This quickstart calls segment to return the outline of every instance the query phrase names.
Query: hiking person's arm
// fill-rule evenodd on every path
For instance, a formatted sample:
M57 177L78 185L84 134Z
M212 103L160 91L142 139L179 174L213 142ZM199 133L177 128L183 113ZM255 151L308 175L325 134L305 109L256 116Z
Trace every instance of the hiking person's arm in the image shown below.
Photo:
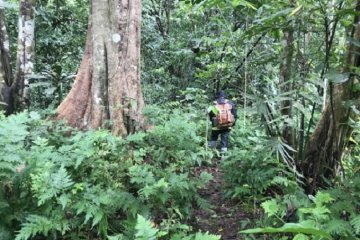
M209 119L211 122L213 118L216 117L216 113L215 115L216 111L217 111L215 106L210 106L208 109L208 113Z

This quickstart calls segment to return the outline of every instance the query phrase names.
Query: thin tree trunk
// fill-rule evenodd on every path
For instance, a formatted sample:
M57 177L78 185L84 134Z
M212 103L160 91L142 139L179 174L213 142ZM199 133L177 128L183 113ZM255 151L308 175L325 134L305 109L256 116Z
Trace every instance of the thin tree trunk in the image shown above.
M69 94L60 105L57 110L57 119L64 119L71 125L83 129L105 127L111 129L114 134L119 135L126 135L143 126L143 118L141 113L144 105L141 91L140 80L140 27L141 5L140 0L118 0L114 1L100 0L92 0L90 3L90 12L87 38L84 56L74 84Z
M34 35L35 21L33 8L34 0L20 0L19 20L18 25L19 30L18 41L17 53L16 68L15 79L12 85L12 89L14 105L14 110L17 111L21 110L30 105L28 93L29 85L29 77L33 72L34 62L33 64Z
M11 112L12 103L11 100L11 88L10 88L12 81L12 74L10 65L9 42L5 21L5 17L4 10L0 8L0 110L4 110L7 115Z
M287 93L293 90L293 84L291 80L292 72L292 61L294 49L294 38L293 34L294 32L290 25L289 29L284 32L284 45L283 52L282 56L283 60L280 67L280 84L282 93ZM285 117L285 126L282 131L282 135L287 144L293 147L294 142L293 139L292 127L288 123L292 117L292 100L283 100L281 103L281 115Z
M349 107L344 106L344 101L353 102L355 108L360 109L360 94L354 90L354 85L359 82L358 77L353 73L354 67L360 67L360 57L359 55L360 49L356 42L360 40L360 27L359 16L356 16L351 36L352 41L350 42L343 72L350 73L347 81L336 85L331 89L329 102L327 104L325 109L322 114L314 132L311 137L308 143L304 161L302 164L302 171L307 180L308 193L316 190L319 185L322 186L321 177L329 179L335 177L338 170L341 165L342 156L348 140L353 130L352 126L348 123L350 118L355 119L356 113ZM360 1L357 2L356 10L360 12Z

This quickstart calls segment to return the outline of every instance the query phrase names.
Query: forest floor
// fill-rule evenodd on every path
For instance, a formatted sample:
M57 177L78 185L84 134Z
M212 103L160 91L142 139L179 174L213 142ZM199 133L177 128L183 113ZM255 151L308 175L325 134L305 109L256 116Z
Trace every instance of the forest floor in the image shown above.
M210 234L221 235L221 240L233 240L244 239L245 235L239 234L242 222L249 222L254 218L253 214L243 210L241 202L225 198L223 191L223 180L222 173L220 169L220 160L214 160L213 166L202 166L195 169L195 174L199 176L201 172L205 171L213 175L213 179L209 182L205 188L200 190L199 193L211 206L211 210L209 211L197 208L193 212L194 216L193 225L196 231L209 232Z

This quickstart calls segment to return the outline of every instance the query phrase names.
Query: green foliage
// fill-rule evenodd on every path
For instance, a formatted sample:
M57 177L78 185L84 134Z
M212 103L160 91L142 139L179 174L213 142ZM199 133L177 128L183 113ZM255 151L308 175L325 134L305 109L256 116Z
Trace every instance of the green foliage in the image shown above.
M50 239L65 238L74 239L73 234L113 239L135 239L169 238L178 233L186 235L192 229L185 224L190 218L194 202L203 207L208 207L197 193L197 189L203 187L211 178L210 174L204 173L197 177L192 172L193 167L202 160L197 154L202 140L196 134L196 125L188 120L179 116L171 116L171 121L157 127L147 133L137 133L125 139L113 136L107 131L97 131L79 132L62 125L41 120L36 113L22 113L0 119L0 149L3 153L0 159L0 185L0 215L4 221L0 223L0 227L11 236L7 239L15 238L15 230L19 230L16 234L16 239L28 239L38 236L46 236ZM19 172L15 172L15 168L23 164ZM152 219L151 223L143 218Z
M295 192L297 188L296 174L274 156L275 149L276 145L268 144L271 140L255 125L248 125L245 127L238 123L231 135L231 143L232 149L230 153L222 163L222 167L227 188L227 194L232 197L239 198L248 196L253 198L260 197L267 192L282 194Z
M35 208L34 201L29 197L30 191L29 184L29 174L28 170L31 166L26 167L25 164L26 160L29 156L29 136L33 133L34 127L40 123L39 116L33 112L30 113L24 112L16 115L12 115L6 118L1 116L0 123L1 128L0 133L1 138L0 143L0 150L2 153L0 159L0 217L2 220L0 224L1 232L6 234L3 236L9 235L4 239L14 239L13 230L18 228L22 220L26 216L25 212L30 211ZM37 229L41 229L41 223ZM32 223L36 226L36 221ZM37 232L36 228L33 233ZM38 219L37 220L42 221L42 219Z
M36 24L37 22L36 33L37 38L36 45L36 72L41 72L46 69L49 70L55 65L60 66L64 69L64 72L76 72L78 64L82 56L85 43L87 26L88 10L88 5L86 1L80 0L73 1L65 0L54 1L42 0L36 2Z
M58 170L52 173L51 171L52 167L46 166L45 165L43 169L39 168L39 174L35 175L36 174L31 174L32 186L32 191L34 192L34 196L39 200L37 205L41 205L48 200L54 197L58 197L62 192L70 188L74 183L70 178L66 170L63 166Z
M74 79L74 74L77 70L79 64L82 57L85 44L88 20L88 1L82 0L59 0L55 1L49 0L40 0L34 2L34 10L36 26L35 31L36 42L34 64L34 74L29 78L30 96L30 107L35 110L50 108L53 109L59 104L70 89ZM5 15L6 24L9 38L12 71L14 74L16 66L18 23L18 6L14 9L6 8Z
M157 229L154 223L150 221L145 219L143 216L139 215L137 217L137 222L135 227L136 231L134 239L139 240L149 240L153 239L153 240L160 238L164 235L166 235L166 232L162 232ZM174 235L169 239L174 240L220 240L220 236L209 234L208 232L204 233L199 232L195 234L189 234L179 233ZM120 235L119 238L109 238L109 240L116 239L122 239Z
M50 231L54 231L55 230L60 232L63 234L68 230L70 229L67 222L63 221L61 222L57 222L56 219L48 219L44 217L35 215L30 215L26 218L26 222L23 224L21 229L17 235L15 239L16 240L26 240L36 236L36 235L41 234L47 236Z
M311 196L307 197L303 195L290 195L278 198L265 201L260 205L263 207L266 217L264 224L269 226L241 231L243 234L267 233L275 234L277 236L282 233L292 233L293 239L355 239L359 232L358 215L359 217L358 205L357 199L353 201L346 191L336 188L325 192L318 192L315 197ZM292 219L295 223L285 223L289 213L293 214ZM359 192L352 189L353 194Z
M34 109L45 109L50 106L55 107L59 105L65 96L68 91L70 90L71 84L74 80L76 75L72 73L64 72L64 67L59 63L55 63L54 65L47 67L50 69L45 69L39 74L32 75L30 78L30 97L32 101L31 108Z
M157 229L153 227L152 223L144 218L143 216L139 215L137 217L137 223L135 227L136 231L135 238L137 240L154 240L156 239L156 235L158 231Z
M260 198L266 216L261 227L247 233L274 233L278 237L300 239L332 238L337 239L356 239L360 235L359 204L359 164L360 148L359 119L351 119L349 124L356 130L345 151L346 160L343 165L346 181L337 180L335 189L319 192L311 201L299 188L302 178L293 167L303 160L305 146L321 110L323 93L327 92L323 79L328 78L332 84L341 84L345 75L338 72L343 63L348 33L351 26L354 9L351 5L353 1L301 1L292 6L282 0L274 4L270 1L218 0L155 1L145 0L143 4L142 49L142 78L145 101L155 105L147 105L146 113L150 122L156 126L148 132L139 132L124 139L113 136L106 131L79 132L62 124L42 121L37 113L24 113L7 117L0 113L0 231L4 239L26 239L35 238L58 239L162 239L215 240L221 237L205 233L193 233L189 221L194 203L203 208L210 207L196 192L212 179L210 174L193 175L193 167L211 163L215 155L206 149L207 116L205 111L215 92L223 87L236 103L246 105L231 134L230 151L222 160L221 166L224 173L226 195L244 202L252 200L256 209ZM36 4L36 53L35 74L30 78L31 109L56 108L70 88L78 64L82 56L86 33L88 3L83 0L38 0ZM294 30L294 45L289 82L281 84L281 60L283 56L285 31ZM6 9L7 24L10 35L11 51L15 57L17 12ZM283 131L288 128L294 133L294 144L286 143L281 137ZM291 116L282 115L282 105L286 100L291 102ZM357 115L356 102L346 102L343 106L349 106ZM340 22L334 36L326 36L336 24ZM324 45L324 40L334 37L334 46ZM293 86L290 90L283 87L289 83ZM288 216L294 210L295 220ZM357 92L359 83L352 88Z
M312 235L318 237L317 239L326 238L324 239L332 240L333 238L326 232L317 229L312 227L313 226L313 222L309 221L308 222L294 223L287 223L282 226L283 227L277 228L270 228L272 227L266 228L261 228L242 231L242 233L248 233L246 234L257 233L295 233L299 234L299 233Z
M209 232L204 233L198 232L200 233L193 234L189 236L180 235L176 235L171 238L171 240L220 240L220 236L211 234L207 233Z

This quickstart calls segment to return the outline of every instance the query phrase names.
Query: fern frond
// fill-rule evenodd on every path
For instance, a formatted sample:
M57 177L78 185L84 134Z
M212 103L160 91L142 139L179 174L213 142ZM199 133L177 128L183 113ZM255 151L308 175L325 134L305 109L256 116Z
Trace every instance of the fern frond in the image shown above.
M38 205L43 205L46 201L59 194L64 190L68 189L70 187L74 184L64 167L61 167L57 172L53 173L48 172L51 171L51 167L36 175L34 174L31 175L32 183L32 190L38 199Z
M336 234L341 236L351 232L351 227L349 223L343 220L337 219L332 219L334 220L330 220L325 226L325 230L328 232L332 234Z
M314 201L316 205L317 206L321 206L327 203L331 203L330 202L334 201L334 200L329 193L318 192L315 197Z
M359 234L360 232L360 215L356 215L358 216L353 217L350 222L354 229L356 234Z
M264 210L266 214L267 214L269 218L270 216L277 215L278 211L279 213L280 207L274 198L270 200L266 201L261 204L261 206Z
M51 230L56 228L51 220L41 216L35 215L30 215L30 216L26 218L26 221L22 226L20 230L16 236L15 240L26 240L37 235L38 234L42 234L46 236L49 232Z
M117 194L115 198L116 202L115 206L120 209L122 210L130 216L135 218L138 213L141 212L147 212L148 210L146 205L145 205L131 194L127 192L123 191L118 193Z
M125 235L120 234L113 236L107 236L107 240L124 240L127 239L123 236Z
M339 217L344 211L345 211L351 214L355 214L356 210L356 206L353 204L352 200L348 199L350 200L345 200L343 201L339 200L335 202L328 207L330 208L332 213L337 213Z
M153 223L148 220L146 220L143 216L139 215L137 217L137 223L135 227L136 231L135 237L136 235L136 240L154 240L156 239L156 235L158 231L159 230L155 228Z
M329 218L330 210L327 208L323 206L317 207L317 206L313 208L300 208L299 211L303 213L309 214L315 218L315 219L320 220L328 220Z
M208 233L208 232L204 233L196 233L195 238L195 240L220 240L220 237L222 236L217 235L213 235Z
M195 196L195 200L198 207L203 210L208 211L210 211L211 207L211 204L205 199L199 196Z

